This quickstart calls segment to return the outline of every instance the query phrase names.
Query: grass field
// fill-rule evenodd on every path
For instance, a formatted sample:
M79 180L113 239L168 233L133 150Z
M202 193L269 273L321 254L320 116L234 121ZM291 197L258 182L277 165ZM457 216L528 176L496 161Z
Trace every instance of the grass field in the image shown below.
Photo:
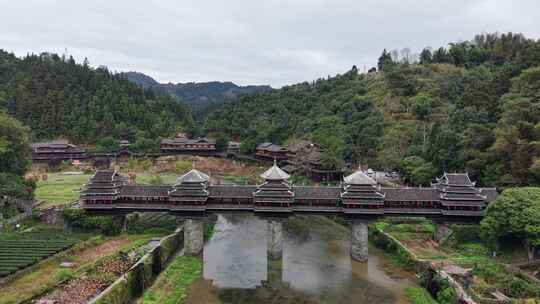
M73 175L60 172L49 174L47 181L39 181L37 184L37 188L35 193L37 201L46 201L38 207L40 208L45 208L67 204L79 199L79 192L88 181L92 174L87 174ZM174 184L178 175L172 173L163 173L159 175L159 179L156 180L157 176L150 173L138 173L136 181L141 184L150 184L154 182L166 184Z
M179 304L184 303L187 296L187 287L202 275L202 261L196 257L181 256L176 258L158 278L152 287L144 293L142 300L138 303L149 304L159 303L170 304Z
M156 181L157 176L159 176L160 182L157 184L173 184L175 183L178 176L177 174L173 173L161 173L158 175L154 175L150 173L137 173L136 183L141 184L152 184L153 181Z
M69 175L61 173L53 173L48 175L47 181L38 181L35 195L37 200L42 200L46 202L39 207L41 208L45 208L53 206L62 205L78 200L79 196L79 191L84 184L87 183L91 175L89 174L73 175Z

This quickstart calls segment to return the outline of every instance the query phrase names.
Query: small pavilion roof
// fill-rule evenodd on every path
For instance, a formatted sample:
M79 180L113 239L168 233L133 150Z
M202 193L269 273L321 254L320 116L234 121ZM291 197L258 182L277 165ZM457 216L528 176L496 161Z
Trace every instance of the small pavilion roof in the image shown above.
M360 170L359 170L344 178L345 183L351 185L375 185L378 183L377 182L362 171Z
M181 176L177 179L177 184L186 183L199 183L208 182L210 178L209 177L209 176L195 169L193 169Z
M444 184L462 186L475 186L475 183L471 181L467 173L447 173L445 172L443 176L441 178L437 178L437 182Z
M260 177L266 180L285 180L289 179L290 175L288 174L280 168L278 167L276 162L274 159L274 162L273 166L260 175Z

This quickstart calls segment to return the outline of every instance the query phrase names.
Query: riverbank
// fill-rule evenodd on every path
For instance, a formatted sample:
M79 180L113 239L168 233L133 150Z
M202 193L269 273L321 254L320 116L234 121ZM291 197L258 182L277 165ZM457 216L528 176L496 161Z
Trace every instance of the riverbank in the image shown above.
M179 256L174 259L167 267L165 271L160 275L150 289L145 292L142 298L137 302L143 304L152 304L171 303L180 304L185 303L185 299L187 298L188 287L196 280L202 276L203 263L199 257L183 256Z
M277 259L269 258L267 251L267 220L248 214L219 214L213 234L205 246L202 258L198 263L204 264L200 277L194 279L190 274L184 278L191 282L186 288L180 287L181 293L173 297L186 304L202 303L211 304L234 303L239 304L256 303L260 304L273 303L287 304L292 303L382 303L404 304L411 303L407 294L408 288L420 288L413 274L392 266L379 249L370 246L370 258L366 264L352 261L349 254L349 229L330 218L314 216L295 216L283 220L283 250L282 257ZM165 303L176 281L174 275L167 276L163 274L139 303Z
M391 253L391 258L395 264L411 269L416 267L420 264L429 265L434 270L443 274L446 278L438 279L437 285L444 286L438 290L426 282L422 282L436 298L442 297L451 298L456 296L461 292L459 291L453 296L450 291L444 291L449 281L454 281L463 287L463 291L467 293L478 303L504 303L512 298L531 301L530 303L540 302L540 288L536 281L517 269L511 267L506 263L517 263L527 258L522 248L507 248L497 257L491 256L489 250L479 241L478 226L452 226L454 233L442 246L431 240L435 226L430 221L421 221L406 223L400 223L380 221L372 225L372 242ZM390 242L384 241L377 234L378 230L391 236ZM418 272L426 272L422 269L414 269Z

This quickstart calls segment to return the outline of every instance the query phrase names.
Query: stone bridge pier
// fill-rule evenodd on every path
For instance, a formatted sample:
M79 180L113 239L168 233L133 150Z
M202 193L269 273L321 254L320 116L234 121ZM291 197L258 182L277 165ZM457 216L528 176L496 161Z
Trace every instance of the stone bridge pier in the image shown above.
M283 224L281 220L277 219L267 219L267 254L269 258L274 260L278 260L282 258L283 246Z
M278 286L282 283L283 265L283 221L280 219L267 219L267 233L266 237L267 241L267 281L270 285L274 286Z
M366 262L368 259L368 222L364 220L353 220L351 227L351 246L350 250L351 258L356 261L361 262Z
M198 255L202 251L204 243L204 232L203 234L204 226L204 220L195 218L189 218L184 221L184 247L186 255Z
M448 223L440 222L436 221L438 222L434 222L435 226L434 239L436 242L440 244L445 242L451 235L453 231L452 231L450 226Z

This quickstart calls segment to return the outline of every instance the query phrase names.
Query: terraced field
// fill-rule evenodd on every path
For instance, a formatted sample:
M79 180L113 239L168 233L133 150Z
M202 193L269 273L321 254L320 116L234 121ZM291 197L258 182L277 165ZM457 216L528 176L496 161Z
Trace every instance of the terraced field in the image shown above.
M56 253L64 250L70 247L78 241L74 239L71 239L60 233L40 233L4 234L0 235L0 277L3 277L29 266Z

